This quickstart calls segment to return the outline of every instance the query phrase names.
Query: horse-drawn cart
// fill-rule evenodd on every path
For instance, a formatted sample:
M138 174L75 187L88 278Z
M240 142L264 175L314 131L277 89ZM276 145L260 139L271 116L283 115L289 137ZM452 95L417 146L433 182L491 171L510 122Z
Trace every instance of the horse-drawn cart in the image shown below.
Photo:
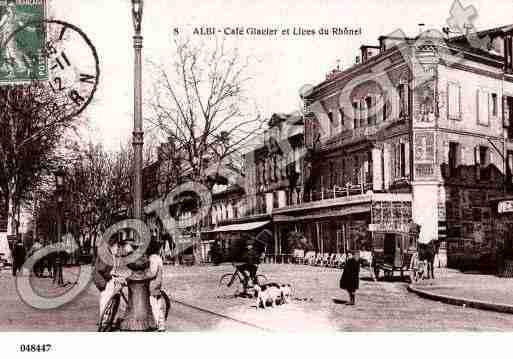
M385 278L392 278L395 272L399 271L402 279L404 278L404 273L410 270L410 264L412 256L417 252L418 226L414 224L389 229L373 227L372 224L369 228L372 234L373 251L373 261L372 265L376 280L379 278L381 270L384 272Z

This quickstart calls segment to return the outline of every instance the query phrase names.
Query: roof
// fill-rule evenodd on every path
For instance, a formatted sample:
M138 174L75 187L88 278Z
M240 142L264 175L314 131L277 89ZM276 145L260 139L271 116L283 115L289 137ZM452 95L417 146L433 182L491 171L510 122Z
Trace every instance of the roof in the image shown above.
M499 35L510 31L513 30L513 24L508 24L510 25L505 25L477 32L477 36L482 37L492 35ZM462 40L466 40L466 35L460 35L450 38L449 37L449 42L457 42Z
M380 59L383 55L388 54L397 49L397 44L388 48L382 52L372 57L368 60L351 66L320 82L304 95L304 98L311 98L323 88L328 85L346 77L350 76L358 70L363 68L373 61L380 61ZM448 39L448 45L454 50L462 50L476 55L481 57L487 57L493 62L502 61L503 57L483 50L472 47L466 40L466 35L460 35ZM508 32L513 32L513 24L512 24L502 26L477 32L478 37L498 35ZM414 44L418 37L404 37L380 36L379 39L390 39L410 45ZM359 48L366 47L366 45L363 45Z
M300 124L302 120L302 115L296 111L288 114L284 113L276 113L272 114L270 120L269 118L268 124L269 128L271 128L280 123L286 121L291 121L290 124Z
M230 232L246 231L250 231L264 226L270 222L271 221L262 221L258 222L255 222L236 224L229 225L223 226L218 227L213 230L209 231L206 231L206 233Z

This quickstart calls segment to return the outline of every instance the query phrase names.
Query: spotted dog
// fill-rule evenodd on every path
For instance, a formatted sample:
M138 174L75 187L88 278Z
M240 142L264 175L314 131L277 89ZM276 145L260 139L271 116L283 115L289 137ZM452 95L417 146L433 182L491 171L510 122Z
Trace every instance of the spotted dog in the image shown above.
M280 284L281 299L281 303L284 304L289 303L291 299L292 293L292 286L289 284L282 284L281 286Z
M282 293L279 285L275 283L268 283L263 285L255 285L254 287L256 295L256 308L259 309L261 304L264 309L269 305L274 307L280 302L282 297Z

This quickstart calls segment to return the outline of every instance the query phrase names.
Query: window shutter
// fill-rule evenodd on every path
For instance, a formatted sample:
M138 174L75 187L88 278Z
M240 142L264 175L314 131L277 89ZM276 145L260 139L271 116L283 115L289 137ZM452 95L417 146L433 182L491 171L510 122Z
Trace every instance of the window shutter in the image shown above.
M509 121L509 112L510 110L508 104L507 98L508 97L504 96L502 98L502 109L503 123L503 127L508 127L510 126Z
M401 157L400 150L400 143L396 143L394 146L394 177L396 178L400 176L400 165L401 167L400 161Z
M403 107L404 114L402 114L406 117L408 117L409 113L409 107L408 109L409 101L409 87L407 81L404 85L403 83L404 90Z
M372 94L371 97L371 107L370 111L371 117L371 123L372 125L376 125L377 123L377 114L376 110L377 100L378 98L376 94Z
M353 111L353 128L357 128L359 124L358 113L358 103L359 102L355 101L352 103Z
M460 103L460 88L458 84L450 83L448 85L448 107L449 105L448 112L449 118L454 119L459 119L460 117L461 112Z
M365 104L362 98L358 100L359 115L359 127L361 127L365 126L365 118L364 114Z
M478 88L476 91L476 118L478 125L480 122L480 92Z
M397 116L400 117L402 113L403 107L403 100L404 94L403 85L400 83L397 88L397 92L398 96L397 101L398 105L398 109Z
M493 106L491 93L487 93L486 99L488 111L488 115L487 119L488 125L490 122L490 118L492 117L493 113Z
M388 107L387 101L387 97L386 93L383 93L382 96L382 102L383 100L382 107L382 111L381 118L382 122L386 122L388 119L389 114L390 116L390 110Z
M487 125L489 124L490 102L489 98L490 98L489 94L487 91L480 89L476 90L477 96L477 109L476 113L478 114L478 124Z
M462 117L462 113L461 96L461 86L462 85L458 84L457 89L457 109L458 113L457 115L460 120Z
M410 149L410 144L409 142L405 142L405 147L404 145L405 150L405 154L404 159L405 157L405 176L408 177L409 177L410 173L410 152L409 147Z

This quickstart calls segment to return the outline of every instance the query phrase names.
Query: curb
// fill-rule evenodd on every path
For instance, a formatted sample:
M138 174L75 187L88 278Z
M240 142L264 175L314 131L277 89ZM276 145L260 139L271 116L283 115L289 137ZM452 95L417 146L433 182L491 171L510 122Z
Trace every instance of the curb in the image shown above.
M495 303L487 302L465 298L456 297L444 295L436 294L432 292L423 290L416 288L410 284L407 288L409 291L416 294L420 297L441 302L454 305L461 306L469 307L477 309L492 311L510 314L513 314L513 305Z

